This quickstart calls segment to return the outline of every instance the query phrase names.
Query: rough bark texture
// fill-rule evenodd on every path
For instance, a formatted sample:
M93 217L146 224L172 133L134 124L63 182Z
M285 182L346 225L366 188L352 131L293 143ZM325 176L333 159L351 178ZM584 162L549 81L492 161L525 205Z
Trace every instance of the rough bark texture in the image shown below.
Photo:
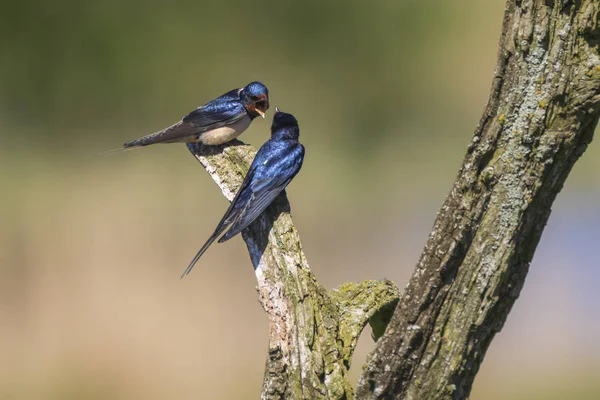
M573 166L591 141L600 111L599 0L537 0L523 1L509 0L506 7L498 61L489 102L471 143L456 182L438 214L425 248L384 335L377 345L360 380L356 397L362 399L466 399L475 376L492 339L502 327L512 306L522 289L529 265L551 211L551 206Z
M262 393L262 399L345 399L353 397L353 390L347 378L351 357L359 336L367 322L371 322L375 337L380 336L399 298L398 289L389 281L367 281L357 284L346 284L329 293L319 284L311 272L301 247L298 234L292 223L289 204L284 193L248 228L242 232L253 263L258 284L259 299L270 320L269 329L269 347ZM221 146L201 146L193 143L187 146L218 185L227 199L232 200L244 177L255 154L255 149L238 141Z

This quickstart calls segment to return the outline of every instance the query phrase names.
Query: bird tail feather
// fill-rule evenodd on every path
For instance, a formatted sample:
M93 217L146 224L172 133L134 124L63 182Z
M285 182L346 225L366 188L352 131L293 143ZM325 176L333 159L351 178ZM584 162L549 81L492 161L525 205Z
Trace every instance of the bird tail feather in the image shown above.
M158 143L163 143L184 142L188 140L193 133L193 128L180 121L164 129L124 143L123 148L140 147Z
M181 278L183 278L190 273L193 268L198 261L211 244L215 241L218 236L222 233L222 229L217 229L211 236L197 253L192 260L181 276Z
M141 148L143 146L130 146L130 147L123 148L125 147L117 148L105 151L99 153L100 156L108 156L113 155L119 153L127 152Z

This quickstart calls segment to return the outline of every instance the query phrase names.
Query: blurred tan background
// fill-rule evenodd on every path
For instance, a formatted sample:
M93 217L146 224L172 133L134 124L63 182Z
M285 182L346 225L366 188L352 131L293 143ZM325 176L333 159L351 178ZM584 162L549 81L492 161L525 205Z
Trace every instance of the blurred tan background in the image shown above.
M159 2L155 1L3 1L0 23L0 319L0 399L234 399L259 397L267 342L267 320L256 299L255 282L249 258L241 238L211 248L187 279L179 280L182 271L217 223L228 204L208 176L183 145L157 146L104 158L97 154L130 139L161 129L210 99L253 80L261 80L270 88L272 105L297 115L307 153L303 170L288 189L294 217L314 273L329 289L347 281L388 277L403 288L423 246L437 210L449 190L486 101L493 73L504 4L503 0L302 1ZM593 144L576 167L558 199L531 268L527 283L503 330L494 341L474 386L472 399L596 399L600 394L600 311L598 244L600 237L600 143ZM272 109L265 120L257 120L241 139L258 146L267 139ZM353 380L373 344L366 330L354 359Z

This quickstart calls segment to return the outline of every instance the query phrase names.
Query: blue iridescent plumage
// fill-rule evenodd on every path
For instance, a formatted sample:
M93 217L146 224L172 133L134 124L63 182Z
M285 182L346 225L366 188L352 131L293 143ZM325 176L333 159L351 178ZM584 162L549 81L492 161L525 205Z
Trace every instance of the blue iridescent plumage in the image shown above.
M265 113L269 107L268 89L261 82L252 82L244 87L232 90L200 107L183 117L181 121L161 131L124 143L123 148L128 149L146 146L158 143L191 142L199 142L206 145L215 145L222 144L234 139L247 129L253 119L261 115L264 119Z
M259 149L239 190L213 233L198 252L181 277L188 274L199 259L211 244L222 234L219 243L229 240L250 225L275 199L286 187L299 171L302 165L305 151L303 145L298 142L299 134L299 129L297 121L291 114L280 112L276 109L271 129L271 138Z

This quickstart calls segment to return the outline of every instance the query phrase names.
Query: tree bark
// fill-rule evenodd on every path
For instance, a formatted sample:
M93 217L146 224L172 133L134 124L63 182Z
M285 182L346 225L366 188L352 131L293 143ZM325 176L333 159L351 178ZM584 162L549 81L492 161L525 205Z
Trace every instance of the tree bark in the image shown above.
M356 399L467 399L475 376L493 336L499 332L523 286L529 266L556 197L573 166L591 141L600 114L599 0L507 0L498 60L489 101L452 189L439 212L417 267L402 296L391 282L383 280L344 285L328 293L312 275L290 216L290 208L284 193L242 235L255 268L260 302L269 316L269 347L262 394L262 399L348 399L355 396L346 376L357 340L368 321L378 345L370 357L359 382ZM237 140L224 146L187 145L230 201L233 197L256 152Z
M362 399L466 399L490 342L503 325L524 284L529 265L551 211L551 206L573 166L592 140L600 111L599 0L537 0L523 1L509 0L506 7L498 60L489 101L450 194L439 212L421 258L384 335L377 345L359 382L356 397Z

